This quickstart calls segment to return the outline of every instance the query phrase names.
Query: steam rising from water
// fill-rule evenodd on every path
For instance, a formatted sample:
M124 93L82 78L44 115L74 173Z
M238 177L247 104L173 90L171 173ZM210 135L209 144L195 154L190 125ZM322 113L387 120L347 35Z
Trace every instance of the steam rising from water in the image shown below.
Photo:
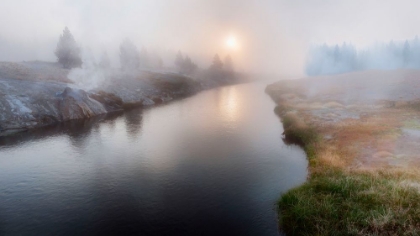
M110 81L111 70L110 68L104 69L106 68L100 68L91 52L84 52L82 55L83 64L81 68L73 68L69 73L67 77L74 82L76 86L85 90L91 90L96 88L100 88L103 84L104 85Z
M84 68L78 68L72 69L68 75L68 78L74 82L79 88L82 88L86 90L90 90L101 87L103 85L108 82L109 82L110 78L110 72L105 70L99 69L96 67L92 67L84 66Z

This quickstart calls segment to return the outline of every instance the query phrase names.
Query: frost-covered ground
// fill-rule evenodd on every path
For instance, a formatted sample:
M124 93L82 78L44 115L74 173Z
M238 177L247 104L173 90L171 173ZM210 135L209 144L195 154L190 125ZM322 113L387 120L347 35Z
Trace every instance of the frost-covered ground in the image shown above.
M95 69L77 69L69 70L63 69L55 63L39 62L23 62L19 63L9 62L0 62L0 135L18 131L24 129L43 126L54 123L75 119L87 118L98 115L120 110L133 106L147 106L172 100L172 99L189 95L202 89L202 84L191 78L174 73L143 71L129 72L122 72L118 69L103 71Z
M393 71L369 71L330 76L311 77L303 79L279 82L268 87L269 92L279 104L289 107L293 107L294 111L304 116L306 121L318 127L325 139L339 147L344 146L354 154L354 165L367 167L380 166L399 166L403 167L420 166L420 70L395 70Z

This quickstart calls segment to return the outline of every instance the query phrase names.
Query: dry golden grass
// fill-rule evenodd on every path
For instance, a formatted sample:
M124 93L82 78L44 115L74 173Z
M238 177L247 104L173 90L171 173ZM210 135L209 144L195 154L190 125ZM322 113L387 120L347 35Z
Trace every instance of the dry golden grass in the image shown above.
M342 104L338 102L332 101L330 102L325 103L324 102L323 107L330 108L342 108L346 107Z
M354 104L346 106L336 101L323 102L307 100L301 94L308 91L303 84L295 81L282 81L276 85L267 87L267 92L274 98L278 99L274 101L279 105L280 116L285 117L290 120L294 120L293 127L303 129L309 125L314 128L320 137L332 137L327 140L322 140L322 144L317 144L320 160L323 164L346 169L354 169L355 165L359 168L365 167L381 169L385 167L390 168L395 168L387 163L389 159L397 159L401 154L396 151L396 143L402 135L401 127L420 127L415 118L420 118L420 112L415 109L411 106L413 102L403 101L387 101L383 100L381 106L374 109ZM323 120L313 116L311 111L328 108L334 110L351 109L360 113L360 119L338 119L334 122L327 122L332 119ZM319 91L326 93L339 93L343 91L343 88L338 86L331 86ZM340 118L333 112L324 114L325 118ZM371 166L361 166L361 163L366 163L369 162Z
M282 118L286 136L291 136L303 146L308 156L310 167L311 178L304 185L285 194L279 201L280 221L286 232L292 235L420 235L420 169L414 166L398 167L389 165L387 161L399 155L396 151L396 143L402 135L401 128L405 126L414 127L420 126L417 122L420 118L420 113L404 102L399 103L385 102L386 106L372 109L368 106L351 105L346 107L333 101L324 103L314 101L296 100L294 96L283 97L279 95L277 112ZM345 119L332 122L315 117L311 111L324 108L333 109L351 109L356 110L362 114L360 119ZM291 84L286 90L291 94ZM338 87L333 91L339 91Z
M307 124L301 116L300 117L296 111L292 111L294 112L287 112L283 117L283 119L287 119L295 121L293 123L293 127L295 128L302 129L307 128Z
M332 148L325 148L317 153L317 160L318 164L325 166L328 166L336 168L340 168L342 169L346 167L346 160L339 155L336 150L332 150Z

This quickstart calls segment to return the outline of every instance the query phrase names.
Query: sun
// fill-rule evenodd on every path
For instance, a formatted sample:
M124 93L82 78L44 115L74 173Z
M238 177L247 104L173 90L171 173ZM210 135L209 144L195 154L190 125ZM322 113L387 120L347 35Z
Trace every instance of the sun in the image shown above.
M225 43L226 47L229 49L233 50L237 50L239 48L239 44L236 37L234 35L230 35L226 38Z

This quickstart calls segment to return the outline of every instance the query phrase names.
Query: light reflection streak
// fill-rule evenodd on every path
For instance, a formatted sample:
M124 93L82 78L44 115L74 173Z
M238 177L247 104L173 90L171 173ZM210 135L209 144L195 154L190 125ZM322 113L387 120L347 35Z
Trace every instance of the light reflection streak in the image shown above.
M236 121L240 118L241 114L241 97L237 90L238 89L234 86L230 86L232 87L228 87L222 88L220 101L219 108L221 115L221 116L225 121L230 122L234 122Z

